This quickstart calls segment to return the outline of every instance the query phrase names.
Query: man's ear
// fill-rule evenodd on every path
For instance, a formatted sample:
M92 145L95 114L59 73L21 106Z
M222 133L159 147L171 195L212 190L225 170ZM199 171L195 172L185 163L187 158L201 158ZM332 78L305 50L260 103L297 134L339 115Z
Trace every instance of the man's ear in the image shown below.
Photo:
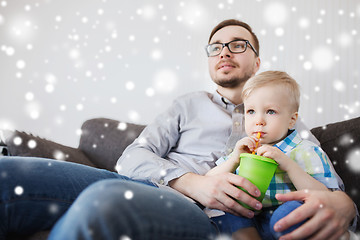
M298 118L298 112L294 112L291 117L289 124L289 129L292 129L295 125L296 122Z
M260 57L257 57L254 63L254 76L256 73L256 71L257 73L260 67L261 62Z

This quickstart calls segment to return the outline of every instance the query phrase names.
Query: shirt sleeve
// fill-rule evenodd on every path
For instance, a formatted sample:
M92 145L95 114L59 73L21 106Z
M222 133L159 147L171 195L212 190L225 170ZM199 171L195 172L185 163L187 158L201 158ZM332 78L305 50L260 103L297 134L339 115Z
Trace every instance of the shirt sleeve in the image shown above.
M134 142L125 149L121 157L118 159L116 167L118 173L135 179L147 179L157 183L167 185L170 180L177 178L188 172L188 170L183 169L166 157L172 148L176 145L179 138L180 137L179 126L181 119L181 107L177 103L176 100L167 111L157 117L154 122L148 125Z
M228 160L228 156L222 156L224 157L220 157L218 160L217 159L215 163L217 166L222 164L223 163Z
M296 161L306 172L320 182L324 184L327 188L336 189L340 189L337 179L334 172L330 166L330 163L328 158L324 151L319 147L315 145L311 146L306 146L298 147L291 152L290 157Z

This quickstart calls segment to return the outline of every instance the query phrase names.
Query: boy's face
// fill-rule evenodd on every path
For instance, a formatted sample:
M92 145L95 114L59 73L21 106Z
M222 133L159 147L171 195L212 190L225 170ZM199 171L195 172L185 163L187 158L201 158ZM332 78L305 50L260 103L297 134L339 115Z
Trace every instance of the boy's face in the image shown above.
M248 136L256 136L259 131L261 134L260 142L263 144L274 144L286 137L288 130L294 126L297 119L298 113L294 111L293 103L291 103L290 97L288 91L284 85L270 85L255 89L251 93L244 101L245 115L245 129Z

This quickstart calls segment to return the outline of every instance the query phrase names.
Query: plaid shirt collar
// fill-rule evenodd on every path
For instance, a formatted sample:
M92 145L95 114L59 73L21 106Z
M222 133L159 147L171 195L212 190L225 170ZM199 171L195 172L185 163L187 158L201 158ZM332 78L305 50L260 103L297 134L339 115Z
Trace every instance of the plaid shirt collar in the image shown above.
M296 130L291 130L289 131L290 133L286 138L274 145L275 147L279 148L282 152L286 153L290 151L298 145L302 140L302 139Z

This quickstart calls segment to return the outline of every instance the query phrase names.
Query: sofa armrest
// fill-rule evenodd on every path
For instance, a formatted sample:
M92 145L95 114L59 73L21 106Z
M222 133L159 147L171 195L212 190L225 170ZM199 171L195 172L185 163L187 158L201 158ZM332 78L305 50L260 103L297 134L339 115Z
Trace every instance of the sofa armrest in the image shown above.
M38 157L66 161L78 163L90 166L95 166L87 157L81 150L63 145L59 144L55 142L25 133L26 132L4 130L3 133L5 143L8 150L10 156L15 156Z
M116 171L115 166L118 159L127 146L135 140L144 128L145 126L136 124L121 122L115 120L104 118L96 118L94 119L90 119L83 123L82 128L82 135L81 135L79 147L94 164L98 167L112 171Z

